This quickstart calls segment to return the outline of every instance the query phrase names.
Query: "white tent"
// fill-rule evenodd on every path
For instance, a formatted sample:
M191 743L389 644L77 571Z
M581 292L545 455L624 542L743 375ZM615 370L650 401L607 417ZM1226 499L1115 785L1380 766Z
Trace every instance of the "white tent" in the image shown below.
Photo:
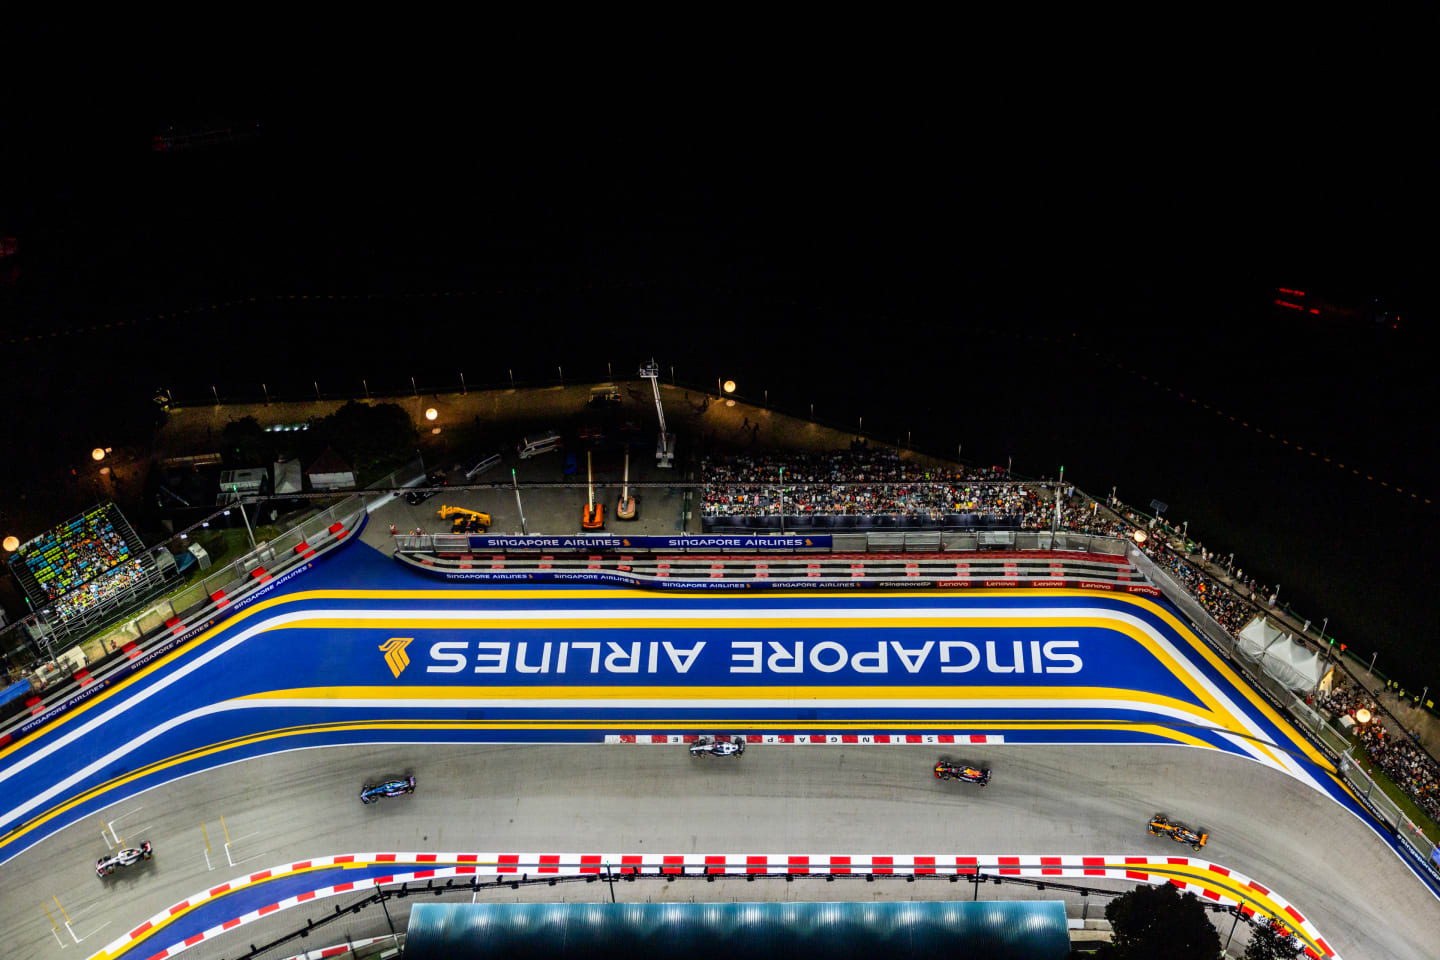
M296 493L302 492L303 484L301 465L299 461L294 459L276 461L274 465L274 476L275 480L274 491L276 495Z
M1284 636L1282 631L1270 625L1264 617L1257 617L1244 627L1237 636L1237 650L1249 660L1258 662L1269 647Z
M1287 639L1273 644L1265 651L1261 669L1291 690L1308 692L1316 686L1324 671L1325 665L1319 654L1299 643Z

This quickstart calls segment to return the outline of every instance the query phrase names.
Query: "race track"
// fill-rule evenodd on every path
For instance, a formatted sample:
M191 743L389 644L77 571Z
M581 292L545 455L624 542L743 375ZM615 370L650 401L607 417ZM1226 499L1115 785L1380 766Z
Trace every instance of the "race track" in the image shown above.
M935 781L927 769L940 751L925 747L754 747L736 763L691 761L682 746L352 746L300 751L245 761L155 789L112 811L142 808L131 820L157 848L154 862L102 885L93 875L99 824L79 824L16 857L0 874L0 901L22 957L59 954L41 903L58 897L81 936L107 920L110 924L82 946L98 949L129 925L219 881L293 859L361 850L615 850L643 852L976 853L1189 853L1143 831L1147 816L1161 810L1212 829L1204 856L1267 883L1306 913L1345 960L1430 957L1440 934L1440 905L1368 828L1325 796L1257 763L1216 751L1181 748L1004 746L968 748L964 755L994 767L995 779L985 790ZM408 768L421 785L414 797L363 808L354 797L361 781ZM238 857L256 857L244 868L207 871L200 822L205 821L219 859L218 821L224 815Z
M25 739L0 750L0 903L27 956L53 956L69 935L86 956L169 905L253 869L359 851L501 851L737 854L1180 855L1191 852L1144 833L1146 818L1159 811L1212 832L1203 857L1268 885L1306 915L1342 957L1429 957L1440 938L1440 902L1342 783L1327 760L1188 628L1165 600L1067 589L894 591L650 592L617 586L445 585L399 566L366 546L350 547L287 585L279 581L219 623ZM92 869L108 822L126 844L152 840L157 858L100 884ZM691 762L683 746L643 742L707 733L747 735L753 746L739 762ZM983 790L935 781L928 768L944 752L995 767L994 783ZM362 782L409 771L421 782L417 796L363 808L355 796ZM967 747L861 745L867 738L952 737ZM815 746L764 742L813 737L862 743ZM284 914L265 918L272 932L286 931Z

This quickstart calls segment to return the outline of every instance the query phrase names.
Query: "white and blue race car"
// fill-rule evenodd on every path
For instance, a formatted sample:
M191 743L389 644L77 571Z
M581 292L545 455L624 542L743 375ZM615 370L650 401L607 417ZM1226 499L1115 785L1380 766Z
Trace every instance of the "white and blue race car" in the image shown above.
M137 848L129 848L123 849L107 857L102 857L97 860L96 872L98 877L103 879L112 874L121 867L127 867L143 860L151 860L153 852L151 842L145 841Z

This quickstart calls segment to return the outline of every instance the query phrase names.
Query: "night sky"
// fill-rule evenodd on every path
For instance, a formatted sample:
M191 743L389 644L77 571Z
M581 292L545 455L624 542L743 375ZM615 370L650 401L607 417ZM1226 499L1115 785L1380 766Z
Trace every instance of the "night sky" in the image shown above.
M1237 551L1258 576L1283 583L1296 606L1425 682L1438 604L1425 588L1440 485L1431 480L1438 399L1432 368L1435 177L1425 143L1438 118L1391 74L1377 87L1371 66L1312 43L1263 83L1213 50L1059 64L1042 78L1023 62L891 71L857 52L814 69L758 75L739 57L694 89L632 67L619 85L599 66L562 84L541 63L447 67L448 78L369 77L351 87L335 79L267 105L95 102L22 108L0 119L0 235L18 238L17 281L0 287L8 440L0 512L92 444L66 424L102 422L160 385L184 394L308 389L318 356L353 356L355 381L485 379L627 368L651 355L695 383L723 374L800 411L811 401L838 421L860 416L883 437L914 431L917 443L1052 476L1060 462L1081 486L1144 504L1158 496L1212 548ZM1175 396L1182 392L1422 496L1416 501L1281 449ZM1290 314L1269 304L1278 285L1356 307L1380 296L1399 325ZM151 139L225 128L244 134L217 146L155 152ZM363 306L267 306L271 295L377 294ZM179 320L154 317L253 295L261 305ZM406 294L464 290L465 299L431 306Z

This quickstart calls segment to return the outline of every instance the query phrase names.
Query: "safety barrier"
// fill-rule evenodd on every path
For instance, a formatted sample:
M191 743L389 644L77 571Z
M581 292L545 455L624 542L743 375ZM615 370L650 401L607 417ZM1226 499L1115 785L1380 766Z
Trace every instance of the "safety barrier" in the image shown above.
M507 536L451 534L399 534L393 538L396 553L461 554L492 551L505 554L572 553L597 553L609 550L644 551L650 553L754 553L761 550L767 553L980 552L995 550L1030 551L1048 550L1124 556L1133 545L1125 539L1085 533L1011 530L980 533L948 532L869 532L808 537L804 535L687 535L660 537L626 537L621 535Z
M871 553L784 555L684 554L616 555L497 555L395 553L396 560L412 569L453 581L616 582L662 589L797 589L874 587L963 588L1060 587L1160 595L1123 557L1095 553L1031 552L892 554Z
M365 499L357 494L293 528L205 578L203 598L149 632L123 644L107 656L72 669L68 680L49 684L45 697L33 696L27 716L0 729L0 747L28 735L207 629L308 566L318 555L343 544L365 524Z

